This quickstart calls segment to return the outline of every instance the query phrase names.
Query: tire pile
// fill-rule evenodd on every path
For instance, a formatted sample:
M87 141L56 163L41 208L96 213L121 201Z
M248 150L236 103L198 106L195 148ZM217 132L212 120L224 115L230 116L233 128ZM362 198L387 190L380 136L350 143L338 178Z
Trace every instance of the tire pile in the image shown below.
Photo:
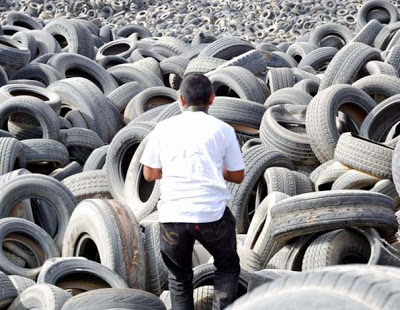
M400 3L396 0L378 0L379 4L385 6L385 11L379 10L374 10L366 5L361 12L363 0L347 0L343 1L331 0L318 1L314 0L298 0L294 1L282 0L267 1L263 0L243 1L218 0L190 1L140 0L65 0L59 1L37 0L3 0L0 4L0 19L6 25L8 12L13 11L23 12L46 22L53 18L61 17L76 18L84 20L89 20L99 26L108 25L120 36L128 25L135 24L148 28L155 37L164 36L173 36L190 43L198 34L203 32L210 33L219 38L227 35L240 37L248 41L258 43L272 43L293 42L297 39L302 38L306 41L311 30L320 25L332 23L344 26L352 31L360 29L358 22L362 23L370 19L376 19L383 23L394 22L397 10L391 3L399 9Z
M183 78L192 73L206 74L212 82L217 96L208 113L234 126L247 168L242 185L227 183L231 196L229 206L235 216L241 271L237 300L230 309L255 309L266 305L272 309L293 309L293 301L299 309L329 309L329 305L352 304L355 309L394 309L398 301L400 250L396 212L400 204L400 130L400 22L396 7L385 2L372 0L359 9L356 34L341 24L328 23L313 30L308 41L278 44L264 43L256 45L237 37L218 38L206 33L196 34L190 43L173 36L153 37L151 31L140 25L129 25L116 32L108 25L102 27L83 19L54 18L44 23L21 12L8 12L0 41L0 271L0 308L9 309L101 309L170 309L167 274L159 249L160 228L156 208L160 195L160 182L145 182L139 160L147 142L146 138L158 122L181 113L177 91ZM211 309L214 269L210 254L196 242L193 256L195 309ZM321 293L313 305L308 300ZM334 266L352 263L357 266Z

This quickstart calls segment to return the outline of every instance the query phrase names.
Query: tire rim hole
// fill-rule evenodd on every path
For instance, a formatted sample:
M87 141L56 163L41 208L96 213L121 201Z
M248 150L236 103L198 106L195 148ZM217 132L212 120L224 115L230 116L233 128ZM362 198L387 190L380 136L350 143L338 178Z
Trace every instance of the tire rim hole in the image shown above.
M84 257L92 261L96 262L101 263L100 255L96 244L92 238L88 234L84 234L79 237L75 247L74 256L80 257Z

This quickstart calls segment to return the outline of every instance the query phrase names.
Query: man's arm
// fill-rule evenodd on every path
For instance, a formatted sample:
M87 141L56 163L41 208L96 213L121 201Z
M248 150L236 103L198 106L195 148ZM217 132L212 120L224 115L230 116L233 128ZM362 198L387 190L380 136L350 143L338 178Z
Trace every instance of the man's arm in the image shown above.
M223 167L223 176L225 180L229 182L233 182L239 184L244 180L244 168L243 170L233 171L229 171L225 168L227 167Z
M149 182L157 180L162 178L162 169L156 168L152 168L145 165L143 165L143 173L145 180Z

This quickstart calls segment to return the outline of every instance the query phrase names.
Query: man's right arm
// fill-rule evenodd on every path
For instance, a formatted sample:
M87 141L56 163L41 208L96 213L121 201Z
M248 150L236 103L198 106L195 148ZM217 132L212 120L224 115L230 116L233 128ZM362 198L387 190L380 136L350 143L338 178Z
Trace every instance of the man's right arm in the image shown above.
M233 182L239 184L244 180L244 169L236 171L228 171L224 165L223 170L223 176L225 180L229 182Z
M233 128L229 128L231 129L227 135L225 155L224 157L223 175L224 179L229 182L233 182L239 184L243 181L244 177L244 168L245 168L240 148Z

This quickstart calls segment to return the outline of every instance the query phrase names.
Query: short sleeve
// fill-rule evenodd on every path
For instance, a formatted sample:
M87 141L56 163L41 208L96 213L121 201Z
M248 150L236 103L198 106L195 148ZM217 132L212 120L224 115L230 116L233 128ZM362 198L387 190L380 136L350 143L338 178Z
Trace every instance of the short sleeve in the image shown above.
M230 129L227 133L226 147L225 152L224 161L224 165L228 171L237 171L245 169L245 167L242 155L235 133L233 129L229 128Z
M160 153L158 139L157 131L155 130L154 130L149 134L147 143L144 151L141 157L140 162L142 164L151 168L161 168Z

